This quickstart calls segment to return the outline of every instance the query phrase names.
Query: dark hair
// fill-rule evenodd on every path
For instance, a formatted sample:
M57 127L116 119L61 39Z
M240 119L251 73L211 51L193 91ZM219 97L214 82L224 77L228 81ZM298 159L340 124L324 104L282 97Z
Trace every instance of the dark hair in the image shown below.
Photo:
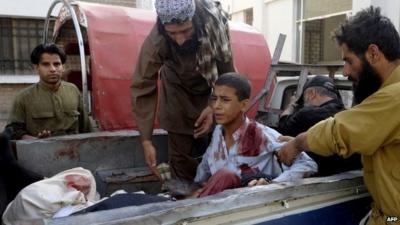
M55 54L59 55L60 59L63 65L66 61L66 55L64 51L55 44L53 43L49 43L51 44L40 44L34 48L32 52L30 57L31 61L31 63L36 65L39 64L42 54L46 53L51 54Z
M227 86L232 88L236 90L236 95L240 101L251 98L250 97L251 91L251 84L249 80L244 76L236 73L234 72L230 72L232 73L226 73L220 76L215 83L215 86Z
M333 38L337 41L339 45L346 44L349 49L359 56L364 55L370 44L376 44L385 56L387 60L392 61L400 58L400 40L399 35L391 21L386 17L381 15L381 11L379 7L375 8L372 6L359 12L354 16L344 22L334 33Z

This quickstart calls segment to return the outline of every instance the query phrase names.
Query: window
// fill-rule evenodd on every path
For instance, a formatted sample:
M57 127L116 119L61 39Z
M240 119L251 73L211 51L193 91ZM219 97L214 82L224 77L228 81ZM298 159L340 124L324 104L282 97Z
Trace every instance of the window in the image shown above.
M352 11L352 0L296 0L296 7L297 11L296 20L297 25L296 40L297 47L296 60L301 63L323 63L339 61L341 60L340 52L331 38L332 31L336 29L346 18L346 14Z
M42 42L43 36L42 38L43 33L44 21L35 19L22 19L0 18L0 75L17 75L32 74L30 59L30 54L34 47Z
M249 8L251 9L246 9L244 12L244 21L246 24L253 25L253 8Z
M0 72L1 74L14 73L14 60L12 44L13 44L12 26L12 22L11 19L0 19Z
M304 23L305 27L304 36L304 43L303 41L304 49L304 62L307 63L314 64L323 61L323 43L324 39L323 32L323 21L321 20L312 20L314 21L309 21Z
M335 14L339 12L343 12L348 11L352 9L352 0L303 0L304 8L303 20L304 19L308 19L327 15L331 14Z

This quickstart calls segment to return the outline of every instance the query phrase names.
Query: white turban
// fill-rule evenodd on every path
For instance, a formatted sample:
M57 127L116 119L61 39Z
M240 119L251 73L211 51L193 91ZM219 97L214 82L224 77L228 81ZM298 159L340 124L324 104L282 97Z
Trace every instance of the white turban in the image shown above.
M194 0L156 0L155 3L155 8L157 12L157 14L162 23L163 24L170 23L174 21L178 21L181 22L192 19L195 13L196 6Z

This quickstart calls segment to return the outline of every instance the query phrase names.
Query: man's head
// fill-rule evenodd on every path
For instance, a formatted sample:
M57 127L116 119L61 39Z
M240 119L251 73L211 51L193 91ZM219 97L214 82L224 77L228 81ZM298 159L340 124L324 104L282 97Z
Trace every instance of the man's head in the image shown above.
M66 61L66 56L62 49L60 49L57 45L53 44L40 44L32 51L31 56L31 62L35 70L40 76L40 81L46 84L50 85L54 85L60 82L62 74L64 70L63 65Z
M392 62L400 58L400 38L395 28L389 19L381 15L379 8L370 7L368 9L361 11L341 25L335 33L334 36L341 48L342 52L342 57L345 62L344 69L344 75L349 76L349 79L353 81L354 97L356 103L360 103L366 98L378 90L382 83L384 74L381 73L382 68L386 67L388 63Z
M251 92L251 85L248 79L241 75L234 73L227 73L220 76L215 83L214 89L211 98L211 105L213 109L215 117L217 123L226 126L234 124L240 125L244 114L246 109L248 105Z
M303 89L303 92L297 103L301 105L308 106L318 106L322 104L331 99L340 99L340 96L335 85L334 80L326 76L319 75L309 80L305 85Z
M198 41L196 37L196 27L195 16L196 6L194 0L156 0L155 5L158 17L157 22L158 28L163 35L169 40L174 48L179 52L183 54L194 53L196 50L198 45Z

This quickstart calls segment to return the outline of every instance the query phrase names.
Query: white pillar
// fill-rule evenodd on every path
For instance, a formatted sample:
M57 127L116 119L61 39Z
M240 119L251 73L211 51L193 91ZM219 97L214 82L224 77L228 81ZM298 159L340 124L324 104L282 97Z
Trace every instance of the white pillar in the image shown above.
M264 10L265 6L264 5L264 1L262 0L256 0L258 1L253 1L253 6L252 4L253 10L253 26L257 28L261 33L263 29L264 20L263 16L264 14Z

